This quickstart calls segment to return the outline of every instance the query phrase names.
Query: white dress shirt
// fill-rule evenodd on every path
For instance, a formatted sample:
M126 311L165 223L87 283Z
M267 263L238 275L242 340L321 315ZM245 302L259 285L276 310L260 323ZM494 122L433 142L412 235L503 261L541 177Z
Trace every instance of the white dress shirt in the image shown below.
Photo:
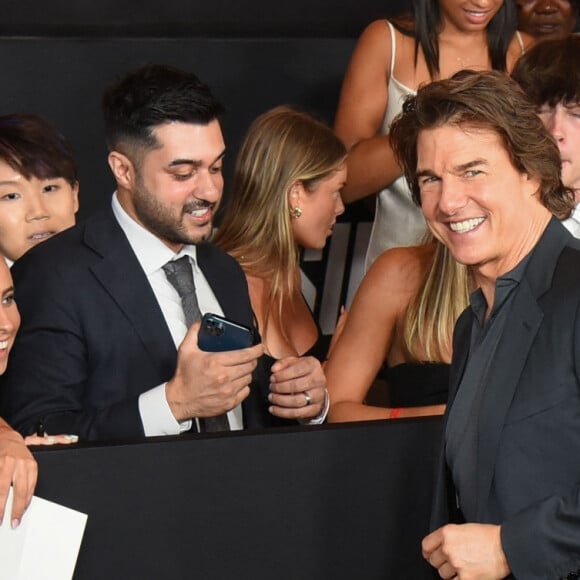
M223 311L203 273L196 263L196 245L186 245L177 255L158 238L130 217L121 206L115 193L112 199L112 208L114 215L125 234L148 280L155 295L177 350L188 330L180 298L176 290L167 279L162 267L171 260L177 259L185 255L189 256L193 268L197 299L201 313L212 312L223 316ZM177 434L191 429L191 421L178 422L172 413L166 398L166 382L141 394L139 398L139 411L146 436L171 435ZM227 413L231 430L243 429L243 419L241 406L237 406Z
M577 204L570 217L562 221L562 223L570 232L575 238L580 238L580 204Z

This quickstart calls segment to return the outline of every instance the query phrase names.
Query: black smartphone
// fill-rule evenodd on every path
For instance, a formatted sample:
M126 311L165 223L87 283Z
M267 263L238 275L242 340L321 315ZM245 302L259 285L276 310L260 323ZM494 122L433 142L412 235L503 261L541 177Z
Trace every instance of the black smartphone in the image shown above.
M198 335L198 345L201 350L211 352L217 352L235 350L246 348L254 345L254 333L250 328L227 319L221 316L211 313L205 313L201 321L201 324Z

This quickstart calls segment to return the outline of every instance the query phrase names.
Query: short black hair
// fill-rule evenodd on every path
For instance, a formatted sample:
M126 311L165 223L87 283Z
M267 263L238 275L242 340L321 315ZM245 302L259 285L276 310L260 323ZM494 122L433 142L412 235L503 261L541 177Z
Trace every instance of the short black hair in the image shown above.
M55 126L46 119L37 115L36 114L10 114L0 116L0 159L28 180L32 177L44 179L64 178L73 188L78 181L78 168L71 145Z
M195 74L168 65L148 64L128 73L105 91L102 101L106 139L109 150L114 150L123 142L128 142L142 147L151 148L157 145L153 131L156 127L172 121L205 125L218 118L224 111L222 104L215 99L208 86L201 82Z

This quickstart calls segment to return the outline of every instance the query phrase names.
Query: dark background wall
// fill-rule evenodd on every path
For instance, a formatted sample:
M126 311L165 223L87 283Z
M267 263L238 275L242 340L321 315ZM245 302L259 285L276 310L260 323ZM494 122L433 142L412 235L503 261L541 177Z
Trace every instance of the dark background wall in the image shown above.
M2 4L2 16L0 24L0 35L36 36L125 37L232 37L355 37L370 20L396 14L406 9L412 0L293 0L289 2L278 2L270 0L215 0L202 2L198 0L53 0L43 3L33 0L5 0Z
M0 114L12 112L37 112L52 120L72 142L80 162L81 192L81 218L92 212L108 195L113 185L107 165L99 107L102 89L128 69L147 62L163 62L189 68L209 84L229 110L223 120L225 137L229 150L225 168L227 197L229 180L236 151L248 125L257 115L278 104L290 104L306 110L332 124L343 74L356 39L369 21L405 11L411 0L335 0L295 0L291 2L214 0L210 2L178 0L78 0L55 0L41 5L35 0L8 0L3 2L0 34L3 89L0 95Z
M40 5L37 0L4 0L0 22L0 69L2 73L0 113L33 112L49 118L71 141L80 163L80 220L108 202L115 186L106 161L100 106L102 90L127 71L148 62L166 63L193 71L210 86L228 110L221 121L228 150L225 162L225 203L228 197L234 160L245 131L256 116L277 105L288 104L304 110L332 125L343 76L357 37L370 21L406 11L411 0L318 0L297 0L281 3L270 0L214 0L207 2L179 0L54 0ZM367 203L349 205L324 252L306 252L303 258L304 292L326 336L332 332L341 304L349 305L361 276L372 216Z

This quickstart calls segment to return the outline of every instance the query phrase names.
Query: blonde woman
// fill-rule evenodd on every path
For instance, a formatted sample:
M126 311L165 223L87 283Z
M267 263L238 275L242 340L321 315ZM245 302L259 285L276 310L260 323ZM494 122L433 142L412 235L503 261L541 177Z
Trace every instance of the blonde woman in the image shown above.
M353 301L345 327L334 347L325 369L331 402L329 417L330 422L355 421L440 414L444 411L447 394L452 345L452 334L456 319L468 304L468 281L466 268L454 261L443 245L434 240L420 246L404 247L387 250L375 262L363 280ZM390 402L390 407L375 407L365 404L365 399L376 377L383 368Z
M339 215L345 211L340 194L346 179L346 152L344 146L328 127L306 114L287 107L278 107L257 118L249 129L237 159L231 199L214 241L240 262L247 278L250 297L271 370L271 403L280 408L276 414L285 418L312 419L326 415L325 377L320 364L327 354L323 351L320 331L302 294L299 265L300 248L323 249ZM289 397L300 398L309 410L309 416L298 416L293 408L282 412Z

